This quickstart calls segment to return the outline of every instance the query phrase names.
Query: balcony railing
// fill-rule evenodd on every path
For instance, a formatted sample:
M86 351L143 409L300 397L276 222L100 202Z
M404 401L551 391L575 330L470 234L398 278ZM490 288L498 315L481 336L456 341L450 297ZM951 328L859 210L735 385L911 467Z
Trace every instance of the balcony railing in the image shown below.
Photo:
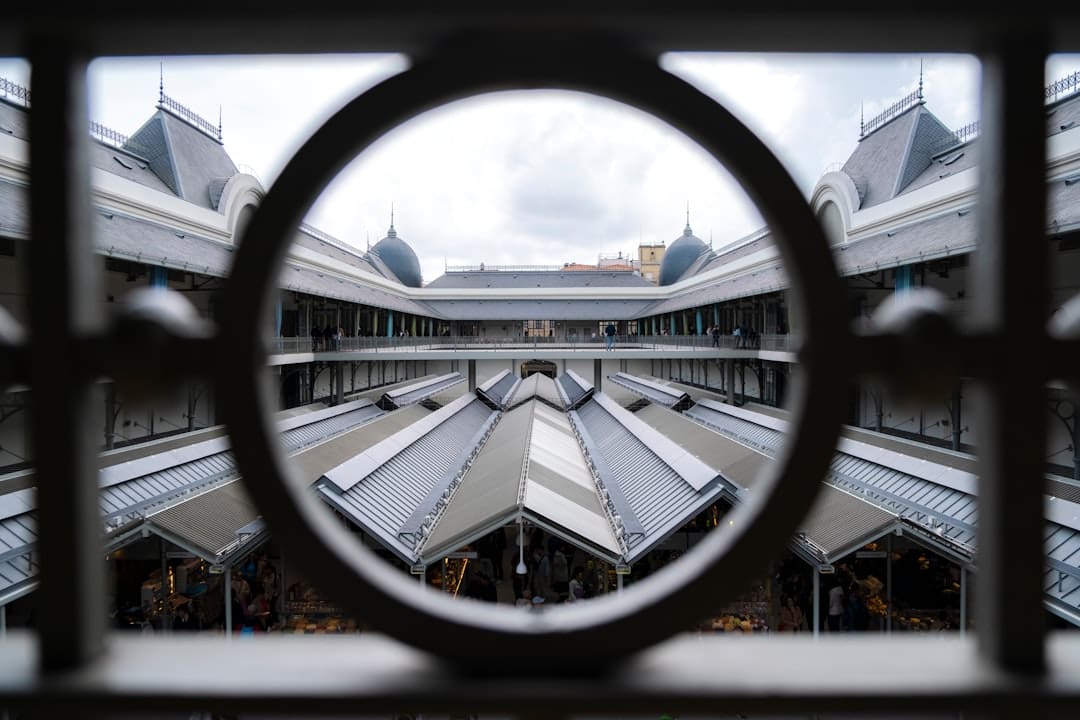
M506 337L462 336L413 337L409 336L381 337L357 336L317 341L301 337L276 337L269 340L270 352L274 354L306 353L397 352L414 350L435 351L566 351L570 353L601 350L606 347L603 335L594 338L571 335L567 336ZM708 336L616 335L613 345L616 350L650 350L662 354L666 351L688 351L705 356L717 350L758 350L784 352L794 352L800 346L797 336L782 334L762 334L753 339L724 335L714 339Z

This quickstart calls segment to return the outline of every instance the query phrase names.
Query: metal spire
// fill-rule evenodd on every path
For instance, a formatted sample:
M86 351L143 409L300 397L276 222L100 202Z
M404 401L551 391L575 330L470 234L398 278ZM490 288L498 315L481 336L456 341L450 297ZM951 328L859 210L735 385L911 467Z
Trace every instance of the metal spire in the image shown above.
M919 100L923 100L923 89L924 73L923 60L924 59L920 58L920 70L917 97Z
M219 115L218 132L218 136L217 138L219 142L222 141L222 106L223 105L219 104Z
M388 233L388 237L396 237L396 231L394 227L394 208L392 202L391 207L391 214L390 225Z
M163 76L163 60L159 64L159 105L164 103Z
M860 104L860 137L862 137L865 133L864 108L864 104L862 101Z

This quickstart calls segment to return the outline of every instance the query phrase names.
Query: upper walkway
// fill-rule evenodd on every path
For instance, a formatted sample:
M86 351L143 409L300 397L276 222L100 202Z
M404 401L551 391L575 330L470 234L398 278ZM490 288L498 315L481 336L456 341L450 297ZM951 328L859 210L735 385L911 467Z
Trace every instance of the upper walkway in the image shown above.
M346 337L332 342L329 351L321 341L315 349L311 338L285 337L273 338L270 343L269 365L288 365L318 360L326 361L482 359L496 357L545 359L556 360L571 357L582 359L611 359L613 354L620 359L692 358L707 359L757 359L781 362L797 362L798 336L786 335L760 335L751 348L734 336L722 336L716 339L706 336L617 336L612 351L606 350L603 337L579 339L572 337L484 337L462 336L424 337Z

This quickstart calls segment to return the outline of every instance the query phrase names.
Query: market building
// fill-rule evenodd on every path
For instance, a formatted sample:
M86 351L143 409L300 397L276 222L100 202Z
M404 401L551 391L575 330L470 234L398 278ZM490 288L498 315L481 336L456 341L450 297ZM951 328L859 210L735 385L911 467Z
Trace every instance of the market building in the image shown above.
M522 597L527 532L542 533L542 555L569 554L568 567L589 567L593 593L616 592L687 552L753 492L755 484L781 451L800 326L768 227L715 249L694 234L688 211L686 226L668 245L639 247L638 266L620 256L592 267L455 267L423 286L417 256L391 220L386 236L364 252L307 225L298 228L281 274L269 358L282 408L275 421L283 449L314 496L387 561L448 593L471 594L470 583L502 578L504 602ZM814 634L830 629L829 592L837 584L863 604L863 618L844 617L834 629L894 631L971 627L970 575L978 571L973 428L966 380L919 404L896 401L868 382L847 397L849 422L818 499L783 557L735 607L718 607L704 630L777 630L786 596L792 596ZM340 632L364 627L308 585L265 526L233 460L210 388L189 383L173 403L146 408L107 379L98 385L102 529L116 593L112 608L118 625L169 627L196 606L204 629L261 626L300 632ZM950 131L930 112L921 88L862 126L858 147L841 169L823 175L810 199L845 281L852 320L868 325L889 299L931 288L963 317L975 241L975 172L981 152L976 127ZM105 268L106 300L122 313L137 289L179 290L202 317L215 318L216 291L230 272L233 250L266 190L224 153L220 127L194 116L162 91L155 114L130 138L97 128L92 147L95 249ZM1057 625L1080 626L1080 435L1063 386L1049 405L1052 453L1046 467L1045 608ZM0 598L8 624L30 623L28 598L37 585L35 481L21 421L28 393L15 387L6 393L0 440L8 466L0 481L0 526L4 530ZM1066 303L1080 274L1080 138L1073 126L1080 104L1075 75L1065 93L1047 104L1053 304ZM28 314L17 276L28 238L26 137L29 100L0 99L0 125L12 130L0 146L0 245L5 309L18 321ZM616 327L616 349L604 350L606 326ZM246 610L260 594L267 608L250 616ZM504 543L497 554L485 555L500 532ZM566 600L566 590L548 587L552 601Z

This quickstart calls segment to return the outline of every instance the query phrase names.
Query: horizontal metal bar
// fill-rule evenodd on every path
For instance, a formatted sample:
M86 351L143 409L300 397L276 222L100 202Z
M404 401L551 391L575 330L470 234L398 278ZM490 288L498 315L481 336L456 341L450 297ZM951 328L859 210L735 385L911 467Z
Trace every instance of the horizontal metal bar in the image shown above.
M977 0L960 0L945 6L927 0L869 8L847 0L832 0L808 5L787 0L758 3L746 1L704 5L686 0L665 3L662 8L651 2L552 2L513 6L482 0L459 1L449 13L443 3L419 0L384 3L342 3L331 0L317 0L299 5L281 0L266 0L254 16L242 4L215 7L214 23L207 23L201 7L178 5L148 5L130 0L115 0L111 3L71 8L56 2L10 4L0 25L0 54L18 55L22 48L22 35L31 27L49 27L58 12L102 55L161 55L194 53L421 52L444 38L478 28L497 34L529 28L548 35L579 31L599 31L628 40L652 52L713 50L857 52L975 52L984 33L1015 28L1016 16L1006 5L1000 10ZM1065 3L1026 6L1022 17L1028 25L1044 24L1050 32L1054 51L1080 51L1080 11Z
M600 676L560 676L527 662L492 663L494 670L522 674L507 678L465 676L427 655L375 634L332 636L259 635L243 643L226 643L223 636L173 634L167 638L117 634L109 637L111 652L95 665L62 676L42 677L36 674L37 650L30 634L12 630L0 650L0 706L16 711L31 706L48 717L77 706L87 712L121 712L136 707L146 713L184 710L305 715L407 712L493 713L518 714L524 707L544 717L631 713L636 716L671 714L862 712L908 715L998 711L1020 718L1053 711L1071 717L1080 701L1080 634L1059 632L1049 635L1047 677L1036 683L1025 676L991 672L978 659L974 639L954 633L891 635L857 632L836 637L803 635L684 635L630 658L613 672Z

